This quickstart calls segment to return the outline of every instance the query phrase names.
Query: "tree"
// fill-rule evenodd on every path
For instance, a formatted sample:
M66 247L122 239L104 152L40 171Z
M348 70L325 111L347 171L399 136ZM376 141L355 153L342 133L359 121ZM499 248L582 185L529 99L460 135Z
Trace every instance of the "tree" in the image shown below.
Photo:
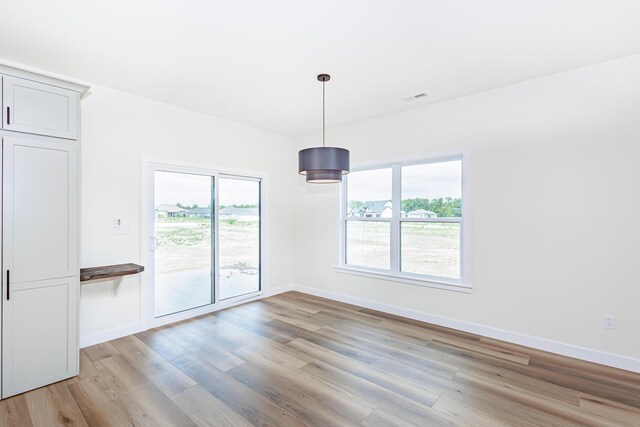
M406 212L417 210L419 209L430 210L430 204L429 199L423 198L415 198L413 199L406 199L402 201L401 209Z
M409 212L421 209L433 212L439 217L460 217L462 210L462 200L459 198L445 197L447 198L440 198L432 199L420 198L406 199L402 201L402 211Z

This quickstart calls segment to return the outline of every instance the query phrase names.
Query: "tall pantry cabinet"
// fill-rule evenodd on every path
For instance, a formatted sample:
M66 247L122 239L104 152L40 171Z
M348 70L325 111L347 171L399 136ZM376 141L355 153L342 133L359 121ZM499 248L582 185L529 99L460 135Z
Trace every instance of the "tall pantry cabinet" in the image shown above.
M83 86L0 65L0 77L2 84L2 126L0 133L2 144L2 234L1 257L2 268L1 341L1 394L4 398L77 375L79 369L78 321L79 283L78 249L79 207L78 168L80 96L88 89Z

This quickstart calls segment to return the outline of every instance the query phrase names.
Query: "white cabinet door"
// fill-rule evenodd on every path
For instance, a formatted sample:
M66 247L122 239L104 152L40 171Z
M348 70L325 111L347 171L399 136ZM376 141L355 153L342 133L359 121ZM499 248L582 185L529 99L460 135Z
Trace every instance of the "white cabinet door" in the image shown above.
M77 375L78 371L77 303L79 282L78 276L34 282L10 283L8 289L5 276L3 295L2 395L4 398Z
M79 94L73 91L25 79L8 76L3 76L2 80L3 92L3 128L7 130L72 139L77 139L78 133L78 114Z
M2 398L6 397L69 377L77 374L78 360L77 311L79 284L77 237L78 220L77 146L75 142L65 142L48 138L5 137L3 141L3 191L2 312Z
M31 139L5 136L3 140L3 268L10 271L11 283L27 282L78 275L78 214L77 151L76 142L61 142L45 138Z

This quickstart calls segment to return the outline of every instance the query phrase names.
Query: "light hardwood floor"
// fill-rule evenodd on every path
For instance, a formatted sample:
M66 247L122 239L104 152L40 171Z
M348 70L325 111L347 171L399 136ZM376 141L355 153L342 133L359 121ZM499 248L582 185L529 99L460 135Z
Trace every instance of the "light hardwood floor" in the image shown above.
M640 375L584 362L299 293L291 292L94 346L81 350L81 376L1 401L0 426L10 426L304 426L420 426L443 425L486 426L589 426L640 425Z

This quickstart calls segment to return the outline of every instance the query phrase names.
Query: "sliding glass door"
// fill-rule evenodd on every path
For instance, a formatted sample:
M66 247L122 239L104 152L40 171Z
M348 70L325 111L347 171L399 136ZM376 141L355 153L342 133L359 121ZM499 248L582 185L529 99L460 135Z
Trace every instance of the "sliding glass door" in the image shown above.
M206 307L218 302L252 294L261 290L261 179L189 168L151 165L151 177L153 192L153 224L151 230L151 250L153 262L153 308L154 318L174 315L181 312L198 309L196 314L207 311Z
M210 176L162 171L154 171L154 190L155 212L154 218L155 252L155 314L159 317L214 303L213 256L213 209L214 179Z

